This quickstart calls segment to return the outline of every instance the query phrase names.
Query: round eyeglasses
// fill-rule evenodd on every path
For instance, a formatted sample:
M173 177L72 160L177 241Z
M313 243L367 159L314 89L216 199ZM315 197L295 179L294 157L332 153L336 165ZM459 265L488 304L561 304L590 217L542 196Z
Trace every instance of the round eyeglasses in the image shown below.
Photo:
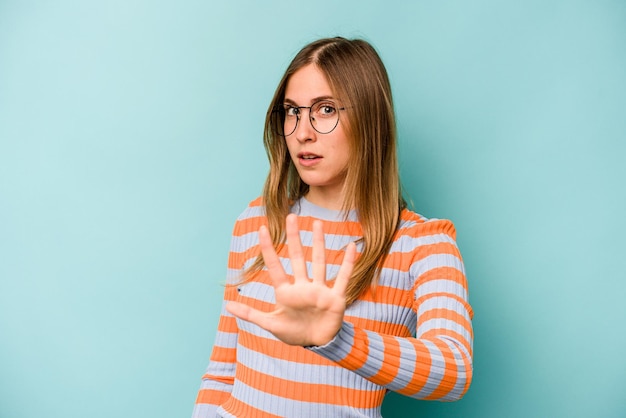
M345 110L345 107L338 107L336 103L328 99L324 99L316 102L309 106L297 106L290 104L283 104L276 107L275 111L279 113L280 119L282 122L282 131L276 132L282 136L288 136L294 133L300 120L303 109L309 109L309 120L314 130L321 134L327 134L333 131L339 123L339 111Z

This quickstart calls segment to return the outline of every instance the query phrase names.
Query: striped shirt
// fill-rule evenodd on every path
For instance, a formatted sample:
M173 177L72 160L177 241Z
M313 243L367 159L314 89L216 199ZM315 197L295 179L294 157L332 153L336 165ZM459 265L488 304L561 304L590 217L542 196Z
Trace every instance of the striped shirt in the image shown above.
M288 346L268 332L251 323L237 319L222 308L212 355L197 397L193 418L224 417L380 417L380 408L386 392L390 390L418 399L452 401L462 397L470 385L472 374L472 310L468 302L468 292L463 263L455 239L455 230L451 221L425 218L406 209L402 213L399 227L375 288L368 291L346 309L343 325L335 338L324 346L306 347ZM259 253L257 232L261 224L267 224L261 199L257 198L240 216L235 224L228 264L228 273L224 301L236 300L265 311L271 311L275 302L273 286L265 269L253 281L240 284L242 271L253 263ZM305 199L300 199L290 211L299 215L300 235L310 269L313 219L322 219L325 234L327 277L336 277L347 244L362 237L362 230L355 211L351 211L346 219L343 212L317 207ZM278 253L287 274L292 274L285 246Z

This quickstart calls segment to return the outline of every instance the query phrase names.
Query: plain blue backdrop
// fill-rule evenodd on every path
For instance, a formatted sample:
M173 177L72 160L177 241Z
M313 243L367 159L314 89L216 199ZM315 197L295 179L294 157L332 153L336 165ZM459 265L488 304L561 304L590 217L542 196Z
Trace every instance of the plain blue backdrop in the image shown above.
M622 1L346 1L342 2L222 1L0 1L0 417L189 417L216 330L231 229L236 216L260 193L267 166L261 138L265 109L288 62L305 43L324 36L362 37L373 43L386 63L393 86L399 130L401 172L405 190L420 214L454 220L468 273L471 302L475 310L475 375L466 398L452 405L417 401L390 394L383 407L385 417L626 417L626 363L624 243L626 203L626 4Z

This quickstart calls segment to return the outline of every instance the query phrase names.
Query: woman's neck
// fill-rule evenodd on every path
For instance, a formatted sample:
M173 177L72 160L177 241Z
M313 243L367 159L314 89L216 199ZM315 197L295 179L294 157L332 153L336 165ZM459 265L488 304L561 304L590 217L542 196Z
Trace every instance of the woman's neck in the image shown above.
M310 188L305 197L307 200L315 205L328 209L333 210L340 210L344 209L344 195L343 190L337 191L331 191L321 188Z

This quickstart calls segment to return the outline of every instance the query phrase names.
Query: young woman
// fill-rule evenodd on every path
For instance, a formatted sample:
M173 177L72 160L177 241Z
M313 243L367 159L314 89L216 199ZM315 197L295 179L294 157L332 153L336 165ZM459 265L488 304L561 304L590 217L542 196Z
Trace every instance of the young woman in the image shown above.
M279 84L266 117L264 141L271 168L261 197L253 201L235 223L229 259L227 284L213 352L196 401L193 417L379 417L383 398L388 389L420 400L456 400L465 395L472 378L472 314L462 260L455 241L455 229L450 221L425 218L407 209L400 188L397 163L395 123L390 84L384 66L374 49L363 40L321 39L304 47L293 60Z

